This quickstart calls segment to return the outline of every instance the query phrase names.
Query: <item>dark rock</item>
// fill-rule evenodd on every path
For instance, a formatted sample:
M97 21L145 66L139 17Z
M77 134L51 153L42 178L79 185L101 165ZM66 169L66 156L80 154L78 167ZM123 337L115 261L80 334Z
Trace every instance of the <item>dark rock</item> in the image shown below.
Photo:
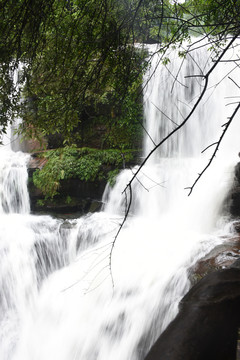
M61 184L59 194L54 197L54 199L43 200L44 196L40 190L32 183L32 174L35 170L34 166L41 166L42 163L38 163L38 160L31 162L33 167L29 169L29 181L28 186L31 208L32 213L36 213L42 212L54 214L70 214L78 212L80 215L92 212L100 211L102 204L101 200L107 181L105 180L88 182L77 179L70 179L61 181Z
M59 189L58 190L59 194L55 196L53 200L45 200L42 192L33 184L33 174L38 169L42 169L47 162L47 158L41 156L46 151L40 150L31 154L31 157L28 164L28 176L29 180L28 185L29 194L30 198L31 210L34 213L44 212L56 215L57 214L70 214L78 212L81 215L91 212L101 211L102 203L102 197L107 181L107 175L110 170L114 170L114 166L110 165L102 165L103 178L102 180L90 181L83 181L77 178L73 178L65 180L61 180ZM129 162L125 163L123 158L123 169L126 165L128 167L141 162L140 158L141 154L140 150L132 151L133 158Z
M45 164L47 163L47 159L46 158L42 158L35 156L35 153L33 157L32 155L28 163L28 171L32 170L41 169L42 169Z
M236 360L238 329L240 322L240 271L238 267L238 260L236 267L225 269L210 273L198 282L187 294L182 300L180 304L180 310L177 316L162 334L153 346L144 360Z
M228 197L229 210L230 214L234 217L239 217L240 215L240 163L238 163L235 167L235 175L233 185Z
M91 203L90 207L88 211L92 213L95 212L97 212L101 210L103 204L102 201L93 200Z
M236 179L240 185L240 161L235 167L235 175Z
M230 268L235 268L240 269L240 258L238 258L234 263L230 265Z
M36 200L32 198L31 205L31 211L34 213L39 213L50 214L55 216L59 216L63 218L69 218L74 217L74 213L78 217L90 212L95 212L100 211L102 206L102 202L100 201L88 198L87 199L79 197L71 199L71 203L66 202L66 199L60 197L53 200L46 200L43 205L38 203Z
M207 274L216 270L224 269L229 266L236 261L236 258L240 257L240 240L239 235L226 242L217 246L213 249L204 257L191 269L189 274L190 278L192 284L194 284Z
M233 225L236 232L239 233L240 233L240 221L234 221Z
M239 217L240 215L240 187L238 186L236 186L232 191L231 200L232 198L230 209L230 213L235 217Z

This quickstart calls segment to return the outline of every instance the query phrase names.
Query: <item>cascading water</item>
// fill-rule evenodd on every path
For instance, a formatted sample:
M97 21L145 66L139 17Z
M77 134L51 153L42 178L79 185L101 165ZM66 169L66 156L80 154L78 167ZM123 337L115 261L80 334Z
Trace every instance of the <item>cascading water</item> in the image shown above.
M0 168L0 213L29 213L30 209L27 186L26 187L28 174L27 173L26 165L28 157L21 153L20 152L16 153L6 149L1 149Z
M112 244L123 218L126 202L121 193L137 168L121 172L113 189L107 188L104 195L104 211L66 222L46 216L30 216L27 205L24 211L6 204L9 196L2 203L0 234L1 269L0 274L1 293L0 298L0 359L8 360L142 360L152 343L176 314L179 301L189 288L188 269L215 246L231 235L225 219L221 214L221 206L232 181L233 167L237 160L237 141L238 127L234 123L227 136L218 157L206 176L199 183L192 195L188 197L185 188L191 184L208 159L198 154L216 139L227 116L223 102L225 86L222 82L212 93L208 92L201 107L187 125L156 153L138 175L132 186L133 201L129 216L116 241L111 258L111 270L109 266ZM172 59L168 69L158 67L153 74L158 58L157 54L152 58L151 79L145 86L144 102L147 132L151 135L145 138L144 157L159 140L179 123L202 86L200 79L185 79L184 76L199 73L199 66L208 67L206 54L185 62L181 70L183 77L175 81L180 59ZM221 69L213 80L214 86L227 74L228 69ZM20 205L24 191L16 190L16 202ZM5 187L12 187L13 178L4 174L3 181L10 180ZM228 80L227 95L231 97L231 90L232 82ZM1 167L8 169L10 161L6 162Z

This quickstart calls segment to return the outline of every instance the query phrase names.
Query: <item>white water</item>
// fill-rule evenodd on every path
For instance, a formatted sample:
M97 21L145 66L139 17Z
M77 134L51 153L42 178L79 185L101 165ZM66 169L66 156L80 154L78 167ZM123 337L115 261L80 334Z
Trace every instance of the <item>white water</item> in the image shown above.
M128 220L117 239L112 255L112 278L109 267L109 256L113 240L124 215L125 197L120 195L136 169L122 171L113 190L107 188L104 195L106 203L104 211L66 222L46 216L30 216L26 188L26 179L22 172L21 154L1 152L1 166L8 175L11 162L17 164L16 168L22 174L16 183L13 176L1 174L3 180L11 190L7 196L2 192L2 199L6 197L1 206L0 241L1 262L0 267L0 360L142 360L155 339L176 314L178 302L189 288L188 269L215 246L231 235L230 227L222 213L222 204L232 181L233 166L237 163L239 124L235 121L213 165L189 198L184 187L190 186L209 158L211 149L203 157L199 152L216 140L226 119L224 92L229 96L237 92L230 80L216 88L208 102L205 98L204 103L186 128L147 163L133 184L133 202ZM156 143L175 125L158 110L159 108L178 124L181 120L181 114L187 111L181 106L199 93L199 83L190 85L191 95L180 86L174 85L175 94L170 92L173 80L168 72L157 70L149 83L144 97L145 105L146 128ZM223 67L212 81L216 83L229 71ZM184 75L198 71L189 64L181 69ZM146 137L144 155L154 146ZM4 205L8 198L18 199L8 203L26 204L22 206ZM207 55L200 54L198 64L204 64ZM173 66L175 73L178 68L179 60L175 61ZM236 80L239 76L239 69L233 74ZM15 155L19 157L19 161L13 160Z

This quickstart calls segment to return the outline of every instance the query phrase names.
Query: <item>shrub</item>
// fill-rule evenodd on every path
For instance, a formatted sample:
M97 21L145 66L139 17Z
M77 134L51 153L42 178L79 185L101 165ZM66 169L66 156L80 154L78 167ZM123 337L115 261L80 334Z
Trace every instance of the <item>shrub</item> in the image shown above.
M108 150L100 150L88 148L78 148L75 146L70 146L60 149L47 151L42 156L48 159L44 167L35 171L33 175L33 179L34 185L40 189L45 196L45 199L52 198L57 195L60 186L61 180L65 180L73 178L77 178L83 181L90 181L101 180L105 178L110 180L109 181L113 184L115 176L125 161L130 161L132 158L132 151L128 150L123 153L119 150L112 149ZM109 166L108 171L104 171L104 167Z

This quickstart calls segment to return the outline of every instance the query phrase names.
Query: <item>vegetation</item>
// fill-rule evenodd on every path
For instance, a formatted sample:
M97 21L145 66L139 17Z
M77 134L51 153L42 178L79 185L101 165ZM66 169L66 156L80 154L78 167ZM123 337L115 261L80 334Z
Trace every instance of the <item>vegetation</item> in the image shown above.
M40 170L36 170L33 175L33 179L34 185L41 189L46 199L51 198L58 194L58 192L62 180L67 180L72 178L76 178L85 181L91 181L108 179L113 183L118 169L123 167L123 163L130 161L133 155L131 151L120 152L119 150L100 150L88 148L78 148L73 146L69 147L44 152L42 156L47 159L46 165Z
M0 123L4 132L8 123L18 115L25 119L20 130L27 136L40 138L47 135L57 134L61 136L62 144L76 143L84 147L88 140L85 135L91 126L103 122L109 142L104 139L102 146L116 146L115 135L122 129L130 131L129 125L135 124L131 130L132 137L136 129L136 123L140 121L141 85L142 75L147 64L144 60L146 54L141 47L135 46L136 42L159 42L163 61L167 61L166 52L172 44L180 46L185 39L190 39L191 34L204 36L221 52L221 44L228 36L239 33L239 0L217 1L210 0L204 1L188 0L184 2L164 0L93 0L40 0L12 0L8 1L0 0L0 7ZM13 78L14 69L21 67L17 83ZM184 54L185 49L180 49L180 53ZM18 101L22 95L24 100Z
M81 141L81 125L86 119L92 123L92 114L87 116L89 108L98 110L103 105L108 105L108 112L106 121L108 129L112 127L109 122L116 124L119 118L122 123L129 117L134 117L136 100L144 67L144 52L139 48L133 47L134 43L132 25L136 19L139 10L136 3L130 12L127 4L115 1L75 0L70 2L65 0L43 1L12 0L1 2L0 11L1 34L0 57L0 77L3 85L0 92L1 114L1 123L4 131L8 122L13 120L17 113L24 119L21 130L25 135L39 137L54 133L61 134L64 143L72 143L72 137L74 132L76 140ZM13 82L13 72L20 65L21 70L17 85ZM22 92L24 97L24 101L18 102Z

